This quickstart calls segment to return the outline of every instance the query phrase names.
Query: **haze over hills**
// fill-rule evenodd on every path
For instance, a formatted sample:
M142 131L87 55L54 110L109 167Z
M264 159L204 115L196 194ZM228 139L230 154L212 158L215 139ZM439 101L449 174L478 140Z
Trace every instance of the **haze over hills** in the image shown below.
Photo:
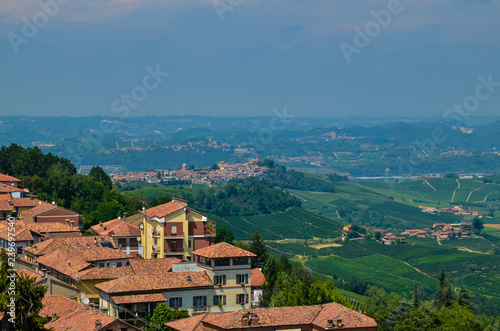
M251 118L186 116L182 117L132 117L123 119L95 117L38 117L12 116L0 118L0 143L7 144L14 142L24 146L39 146L43 150L72 160L77 166L92 165L113 165L122 170L132 171L177 168L184 163L198 167L209 166L220 161L245 161L256 156L273 159L289 167L311 172L337 172L355 176L401 176L448 172L463 173L498 173L500 122L499 118L476 118L459 122L440 119L391 119L375 118L362 120L358 118L299 118L281 111L277 117L255 117Z

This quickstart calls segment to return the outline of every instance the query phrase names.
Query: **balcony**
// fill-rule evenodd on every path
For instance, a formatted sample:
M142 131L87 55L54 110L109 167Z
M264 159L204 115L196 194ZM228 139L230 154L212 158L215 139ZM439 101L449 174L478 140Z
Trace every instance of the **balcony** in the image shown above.
M159 249L157 245L153 245L152 247L152 251L155 253L159 253L160 250Z
M152 230L151 233L152 231L152 236L155 237L160 237L161 235L161 233L160 232L156 230Z

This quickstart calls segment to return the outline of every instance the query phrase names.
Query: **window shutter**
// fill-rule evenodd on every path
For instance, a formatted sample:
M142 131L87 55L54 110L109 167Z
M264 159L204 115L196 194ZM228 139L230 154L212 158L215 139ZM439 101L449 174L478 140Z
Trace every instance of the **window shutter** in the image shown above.
M225 306L226 302L226 295L223 295L223 303Z
M249 301L249 294L245 294L245 303L248 303Z

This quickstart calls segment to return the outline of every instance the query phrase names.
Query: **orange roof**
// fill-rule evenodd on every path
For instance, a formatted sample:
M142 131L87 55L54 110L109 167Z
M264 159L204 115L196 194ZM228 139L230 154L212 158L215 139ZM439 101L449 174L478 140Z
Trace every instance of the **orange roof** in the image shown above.
M113 296L111 297L117 305L118 304L123 304L140 303L159 302L163 302L167 301L163 294L159 293L153 293L149 294L143 294L131 295Z
M166 273L172 269L172 264L175 263L181 262L182 260L175 258L161 258L159 259L134 259L130 260L130 264L135 274L140 275L151 275L151 276L155 275L161 277Z
M134 292L157 291L162 291L172 289L204 287L214 286L208 275L203 271L198 271L196 272L181 272L177 273L171 272L167 273L162 277L139 275L128 276L95 285L95 287L104 292L112 294Z
M88 331L96 329L96 321L100 321L103 327L111 323L116 320L112 318L98 313L88 309L83 305L61 296L45 296L42 301L44 306L40 312L40 316L45 316L52 317L52 314L57 314L57 319L54 321L50 321L44 326L48 328L54 327L54 331L64 331L68 330L73 331Z
M4 201L8 201L12 199L10 195L8 194L0 194L0 200Z
M149 218L158 217L158 218L162 218L168 215L185 208L185 206L181 204L174 202L169 202L143 211L139 211L141 214Z
M33 223L33 222L29 224L29 226L30 230L34 232L39 232L43 234L47 232L77 232L81 237L81 231L77 228L72 227L68 225L60 223Z
M93 230L100 235L108 235L114 237L141 237L141 232L138 226L128 223L121 219L115 219L101 224L97 224L91 227Z
M192 252L192 254L207 258L219 258L240 257L255 257L255 254L245 250L224 242L222 242L217 244L200 249Z
M37 273L29 269L23 269L17 272L18 275L26 276L32 278L36 278L34 285L40 281L46 279Z
M23 220L16 220L14 224L14 230L15 228L14 234L16 242L17 241L32 241L33 239L31 233ZM9 226L5 223L7 222L1 222L6 226L0 229L0 239L8 240L9 234L9 230L8 232Z
M115 279L127 276L133 274L133 270L129 265L122 267L108 267L104 268L98 267L86 270L80 273L80 280L108 280Z
M199 320L192 317L166 323L167 326L175 330L190 331L197 331L217 329L221 329L225 330L246 328L242 321L251 314L253 318L258 318L258 324L253 328L273 328L287 326L289 327L309 325L316 329L328 329L329 320L333 322L332 328L347 329L363 328L366 330L376 330L377 324L374 319L343 306L337 303L330 303L320 306L303 306L289 307L267 308L245 309L232 312L214 313L208 313L201 316ZM342 326L337 325L339 319L341 322Z
M40 200L32 198L22 197L24 198L12 198L12 202L15 207L35 207L39 205Z
M0 200L0 211L14 211L15 209L11 202L12 201Z
M78 278L79 272L91 266L91 264L86 262L80 258L70 255L64 253L60 251L55 251L51 253L38 258L38 263L46 266L60 273L73 278Z
M23 189L17 188L13 186L4 184L0 182L0 192L4 192L2 193L9 192L7 193L14 192L24 192Z
M0 182L20 182L22 181L14 177L8 175L2 174L0 174Z
M262 272L259 268L255 268L251 270L251 286L254 287L260 287L265 282L265 278Z

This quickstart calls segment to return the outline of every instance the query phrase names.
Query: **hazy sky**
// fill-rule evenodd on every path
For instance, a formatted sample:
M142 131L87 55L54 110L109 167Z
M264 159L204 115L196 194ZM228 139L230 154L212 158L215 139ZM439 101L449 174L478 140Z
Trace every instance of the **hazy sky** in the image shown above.
M66 115L75 116L98 115L171 115L194 114L251 116L256 115L273 115L272 109L287 106L288 112L301 116L440 116L455 104L468 100L472 115L500 115L500 1L462 0L392 0L386 1L320 0L43 0L0 0L0 115ZM478 75L494 82L478 88Z

